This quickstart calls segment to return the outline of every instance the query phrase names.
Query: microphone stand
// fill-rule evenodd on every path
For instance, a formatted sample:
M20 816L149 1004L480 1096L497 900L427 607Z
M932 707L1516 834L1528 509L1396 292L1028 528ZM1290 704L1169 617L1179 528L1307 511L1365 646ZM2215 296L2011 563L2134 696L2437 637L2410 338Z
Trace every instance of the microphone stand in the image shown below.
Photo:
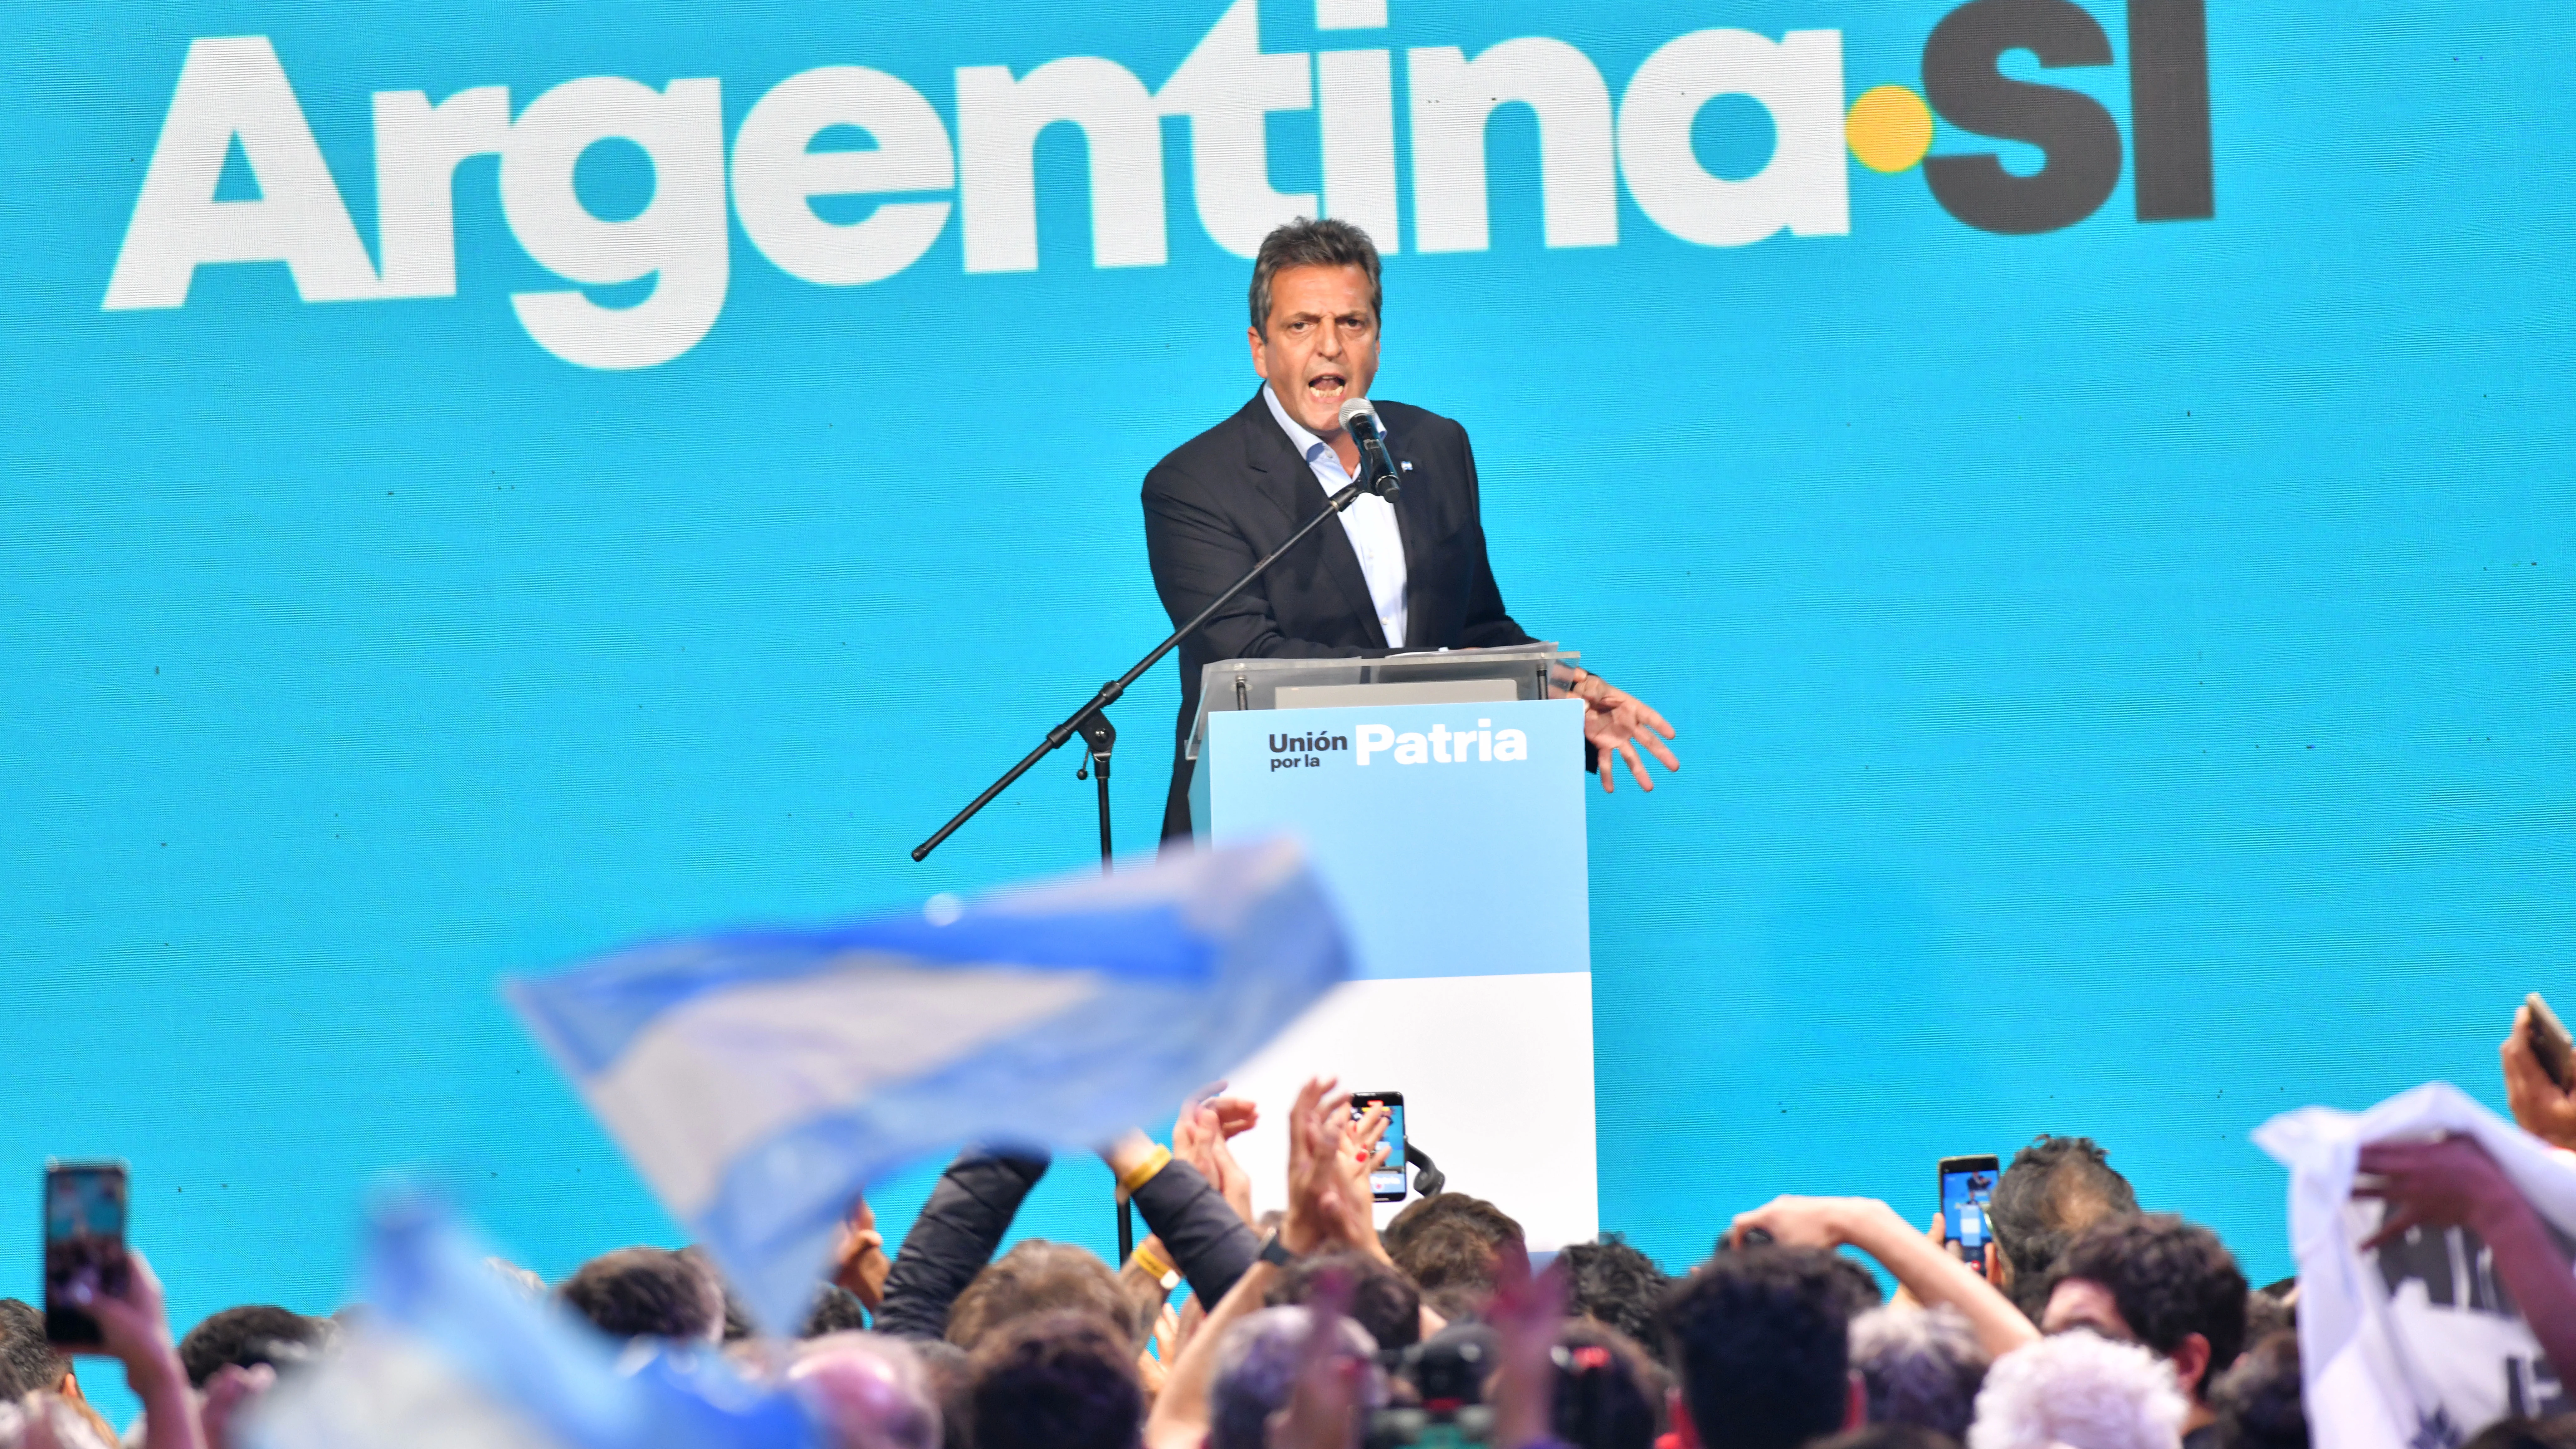
M1393 499L1400 488L1382 442L1363 452L1362 477L1333 494L1323 509L1188 622L1181 625L1121 676L1103 685L1079 710L1046 733L1045 739L909 854L918 863L1045 757L1080 733L1088 744L1088 757L1076 776L1096 775L1101 860L1104 874L1111 869L1112 847L1109 778L1115 731L1104 713L1132 684L1328 519L1338 516L1365 491Z

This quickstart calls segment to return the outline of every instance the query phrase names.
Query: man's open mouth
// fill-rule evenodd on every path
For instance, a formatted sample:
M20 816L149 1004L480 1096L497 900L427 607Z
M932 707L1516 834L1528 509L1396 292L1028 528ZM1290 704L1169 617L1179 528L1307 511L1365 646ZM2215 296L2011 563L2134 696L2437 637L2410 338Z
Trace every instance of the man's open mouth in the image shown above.
M1326 373L1310 378L1307 384L1309 391L1321 396L1339 392L1344 389L1346 378L1340 373Z

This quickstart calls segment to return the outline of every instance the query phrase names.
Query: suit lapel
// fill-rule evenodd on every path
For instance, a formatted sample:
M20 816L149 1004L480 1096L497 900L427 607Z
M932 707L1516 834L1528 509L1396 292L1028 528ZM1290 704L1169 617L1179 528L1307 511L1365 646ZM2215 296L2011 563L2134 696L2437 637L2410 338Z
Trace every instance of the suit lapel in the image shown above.
M1258 392L1240 415L1246 431L1246 461L1259 491L1292 520L1292 532L1325 511L1327 497L1315 473L1298 453ZM1372 647L1388 647L1367 581L1344 527L1336 520L1319 527L1310 543L1322 548L1323 569L1357 613ZM1412 545L1409 536L1406 545L1410 570ZM1283 560L1273 571L1287 568L1293 560Z

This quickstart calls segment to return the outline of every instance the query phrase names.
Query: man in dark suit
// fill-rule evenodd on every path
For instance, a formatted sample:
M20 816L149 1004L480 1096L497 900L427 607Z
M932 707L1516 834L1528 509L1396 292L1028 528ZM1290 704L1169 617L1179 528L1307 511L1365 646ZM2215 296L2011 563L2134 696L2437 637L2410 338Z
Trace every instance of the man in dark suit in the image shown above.
M1149 472L1142 488L1149 556L1158 592L1176 626L1196 614L1324 508L1330 496L1359 474L1361 455L1338 419L1344 399L1366 397L1378 365L1382 303L1379 256L1366 234L1346 221L1301 219L1272 231L1257 256L1251 287L1250 349L1264 386L1239 412L1180 447ZM1181 646L1180 737L1185 740L1196 711L1202 668L1216 660L1253 657L1344 657L1534 642L1507 613L1487 557L1474 461L1465 431L1455 421L1404 403L1374 403L1403 472L1397 501L1365 494L1220 611ZM1578 672L1570 691L1586 702L1585 733L1605 791L1612 788L1614 755L1625 759L1641 787L1653 789L1636 748L1641 742L1669 770L1679 765L1666 743L1675 733L1657 712L1593 675ZM1188 761L1177 752L1163 830L1166 838L1189 834Z

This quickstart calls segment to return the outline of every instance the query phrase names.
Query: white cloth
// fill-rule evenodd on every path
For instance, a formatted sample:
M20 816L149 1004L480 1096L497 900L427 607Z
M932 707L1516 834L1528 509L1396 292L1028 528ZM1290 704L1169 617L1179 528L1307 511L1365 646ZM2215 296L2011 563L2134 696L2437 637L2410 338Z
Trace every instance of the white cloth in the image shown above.
M1408 581L1402 542L1394 507L1386 498L1365 493L1341 513L1341 523L1359 560L1371 597L1372 604L1390 648L1404 648ZM1329 444L1294 420L1266 382L1261 394L1270 411L1318 479L1328 498L1354 480Z
M2298 1324L2310 1441L2320 1449L2424 1449L2454 1445L2506 1413L2559 1413L2566 1397L2528 1326L2498 1295L2484 1246L2463 1230L2420 1230L2365 1256L2356 1246L2377 1231L2383 1205L2350 1198L2363 1145L2460 1134L2474 1137L2546 1222L2562 1233L2576 1233L2576 1164L2444 1082L2418 1087L2357 1115L2314 1106L2275 1117L2252 1134L2256 1144L2291 1170L2291 1235L2299 1270Z

